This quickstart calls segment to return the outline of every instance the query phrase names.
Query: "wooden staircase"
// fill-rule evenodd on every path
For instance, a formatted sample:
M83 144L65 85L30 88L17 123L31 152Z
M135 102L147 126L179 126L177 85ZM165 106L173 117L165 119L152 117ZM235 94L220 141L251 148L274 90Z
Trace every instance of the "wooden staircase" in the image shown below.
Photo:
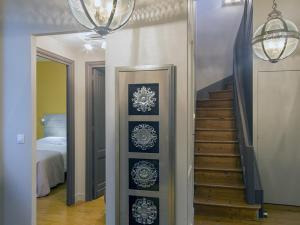
M253 220L257 219L260 206L247 204L245 200L245 187L243 183L238 141L233 107L233 97L232 84L227 84L225 90L209 92L209 99L197 101L195 147L195 183L194 190L195 194L194 198L195 216L208 216L244 219Z

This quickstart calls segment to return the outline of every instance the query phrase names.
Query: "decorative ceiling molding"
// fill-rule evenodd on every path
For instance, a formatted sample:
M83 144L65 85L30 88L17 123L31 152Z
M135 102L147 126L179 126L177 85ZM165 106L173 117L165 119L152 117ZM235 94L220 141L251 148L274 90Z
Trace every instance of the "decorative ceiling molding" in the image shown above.
M66 0L28 0L24 1L16 0L8 0L6 3L4 12L0 14L0 19L5 16L11 24L16 24L22 28L27 29L27 25L34 26L39 30L43 30L45 26L51 27L58 32L61 30L80 31L86 31L75 19L72 15ZM187 16L187 0L136 0L136 8L130 21L126 28L139 27L150 25L159 24L185 19ZM1 6L0 11L4 9ZM15 15L9 17L8 15Z
M8 23L17 25L18 29L22 28L27 29L27 25L36 28L41 31L46 26L50 29L51 27L59 32L60 29L65 30L67 29L71 31L82 31L84 30L80 24L76 20L72 15L69 7L67 1L63 0L50 0L52 1L44 0L28 0L24 1L16 0L6 0L5 3L5 10L4 14L5 18ZM15 16L8 16L13 15Z
M177 21L183 19L187 17L187 0L142 0L138 2L135 10L126 28L138 27L148 25L161 24L173 21Z

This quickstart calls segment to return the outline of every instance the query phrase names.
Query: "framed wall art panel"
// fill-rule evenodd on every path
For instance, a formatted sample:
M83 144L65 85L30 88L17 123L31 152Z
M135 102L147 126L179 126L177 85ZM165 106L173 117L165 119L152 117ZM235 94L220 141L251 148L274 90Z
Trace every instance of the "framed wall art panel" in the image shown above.
M159 191L159 160L145 159L131 159L133 158L129 159L129 189L134 190L142 190L155 191Z
M142 83L140 84L129 84L128 87L128 109L129 115L159 115L159 83Z
M175 225L175 217L174 213L175 207L175 176L175 168L174 166L175 158L175 75L176 71L173 65L159 66L125 67L117 68L116 73L116 132L117 130L116 169L117 184L116 191L116 217L117 225Z
M129 152L133 152L154 153L159 153L159 122L157 121L129 121L129 128L128 132L129 136L128 140L129 148Z

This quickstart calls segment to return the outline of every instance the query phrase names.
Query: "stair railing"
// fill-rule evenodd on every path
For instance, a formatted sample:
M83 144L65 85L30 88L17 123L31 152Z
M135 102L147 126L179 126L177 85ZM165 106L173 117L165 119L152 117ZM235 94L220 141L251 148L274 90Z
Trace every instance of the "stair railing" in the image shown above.
M263 205L263 191L262 187L253 145L253 139L252 135L253 127L252 123L253 121L252 108L253 102L252 97L253 93L252 89L253 87L252 79L253 68L253 57L251 40L252 38L252 25L253 11L252 0L246 0L244 13L240 27L237 36L234 49L233 77L234 89L234 104L238 133L239 144L241 157L241 162L243 170L243 177L246 189L246 199L249 204L259 204ZM262 217L263 211L261 208L260 217Z

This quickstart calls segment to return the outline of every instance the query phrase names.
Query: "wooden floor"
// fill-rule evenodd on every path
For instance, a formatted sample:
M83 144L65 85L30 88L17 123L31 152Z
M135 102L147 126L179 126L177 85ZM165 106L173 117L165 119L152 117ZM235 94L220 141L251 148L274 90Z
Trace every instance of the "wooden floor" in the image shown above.
M248 221L230 220L214 218L202 217L199 216L195 218L195 225L300 225L300 207L279 206L271 205L265 205L265 207L268 213L268 218L258 221Z
M103 198L90 202L80 203L72 207L67 207L65 203L66 190L64 184L52 190L49 196L42 198L38 198L37 203L37 225L105 225L105 207ZM246 221L230 220L207 217L201 217L199 216L195 218L195 225L300 225L300 207L290 207L282 206L266 205L265 207L269 215L268 218L258 221Z
M62 185L52 190L50 195L42 198L38 198L37 203L37 225L105 225L105 210L104 199L103 197L94 201L80 203L75 206L70 207L66 206L65 200L66 198L66 189L65 185Z

